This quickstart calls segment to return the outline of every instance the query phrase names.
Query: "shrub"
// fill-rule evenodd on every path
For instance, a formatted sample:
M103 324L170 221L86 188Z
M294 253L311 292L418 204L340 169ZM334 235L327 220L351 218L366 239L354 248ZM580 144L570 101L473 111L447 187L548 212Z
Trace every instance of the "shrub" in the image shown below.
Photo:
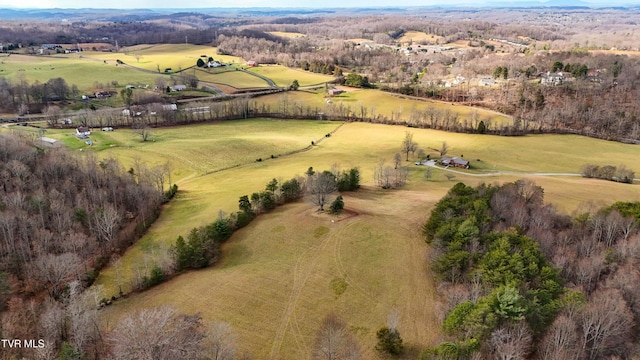
M173 184L165 193L165 200L167 201L173 198L177 192L178 191L178 187L177 184Z
M347 171L343 171L338 177L337 181L338 191L353 191L357 190L360 186L360 176L359 169L354 167Z
M152 268L149 276L144 276L143 279L143 287L146 288L152 287L159 284L165 280L166 276L164 272L159 266L155 265Z
M377 331L377 336L378 342L376 348L378 351L385 352L392 355L399 355L404 351L403 341L397 329L391 329L385 326Z
M344 208L344 204L342 196L340 195L331 203L329 211L332 214L336 215L342 212L343 208Z
M286 181L282 183L280 189L285 203L289 202L294 201L302 197L303 193L302 185L297 179L293 178L293 179Z
M240 211L235 214L235 229L239 229L249 224L253 218L253 213L249 213L241 211Z

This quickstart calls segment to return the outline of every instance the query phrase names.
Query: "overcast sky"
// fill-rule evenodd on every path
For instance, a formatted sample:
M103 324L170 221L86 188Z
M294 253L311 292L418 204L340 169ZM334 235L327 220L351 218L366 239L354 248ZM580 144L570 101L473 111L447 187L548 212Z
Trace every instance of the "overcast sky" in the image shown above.
M116 0L98 1L76 0L0 0L0 7L18 8L110 8L117 9L140 8L196 8L219 7L308 7L312 8L335 7L408 6L426 6L436 4L471 4L479 2L472 0L398 0L394 1L384 0L273 0L266 1L262 0L201 1L193 1L183 2L172 0ZM516 3L524 0L501 0L505 2ZM630 0L629 3L634 3L639 0ZM593 2L588 0L584 2Z

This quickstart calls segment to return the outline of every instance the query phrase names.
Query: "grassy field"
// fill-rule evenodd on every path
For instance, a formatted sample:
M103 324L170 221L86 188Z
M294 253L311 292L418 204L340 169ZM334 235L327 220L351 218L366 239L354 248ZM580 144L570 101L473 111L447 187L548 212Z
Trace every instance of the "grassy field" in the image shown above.
M298 38L305 37L306 35L301 33L295 32L287 32L277 31L273 31L271 32L267 32L270 34L276 36L287 38Z
M159 69L162 73L166 68L172 68L171 72L178 71L196 65L197 60L204 54L207 58L212 56L215 60L226 63L244 63L244 60L238 57L217 54L217 49L214 47L198 45L182 44L162 44L160 45L141 45L129 48L122 48L119 53L104 53L100 52L86 53L82 53L86 56L110 62L114 62L118 59L129 65L146 70L155 71Z
M60 77L64 78L69 86L75 85L82 91L93 90L96 82L109 84L114 80L121 84L153 84L157 75L141 72L122 66L117 66L113 63L106 63L85 58L73 57L43 57L11 54L11 56L0 58L0 76L6 77L14 81L22 77L30 83L37 81L44 83L50 79Z
M277 156L306 147L340 125L339 123L314 121L287 121L267 119L252 119L223 122L214 124L200 124L186 127L153 129L149 141L143 143L138 135L129 130L120 130L112 132L93 132L91 138L95 138L93 147L107 146L106 151L99 151L99 157L114 157L122 160L126 165L130 165L136 157L152 166L169 162L173 170L172 178L180 184L185 177L198 176L225 168L242 165L254 161L258 158L268 159L272 155Z
M460 119L470 118L475 112L485 123L498 124L511 124L512 120L506 115L487 110L437 101L412 99L374 90L351 88L344 87L347 92L331 98L331 104L327 103L324 90L287 92L286 94L274 94L260 97L255 101L267 103L274 109L281 104L284 98L291 103L296 102L305 106L309 106L327 111L332 106L344 105L350 107L353 112L359 113L361 105L365 106L370 117L372 109L377 114L384 115L395 119L400 118L407 120L411 117L412 113L420 112L429 107L442 111L448 111L459 114Z
M327 169L335 162L345 168L360 166L364 188L345 197L346 207L353 216L332 222L330 217L315 212L315 206L305 202L289 205L260 217L249 226L235 234L224 247L221 263L213 268L187 273L148 291L117 302L103 312L105 321L112 325L123 313L150 306L170 304L188 313L200 311L207 321L222 320L230 323L239 337L238 343L257 358L299 359L308 357L319 322L326 313L333 311L347 322L365 349L367 359L375 359L375 331L384 324L389 311L396 308L401 315L400 330L410 350L435 344L439 335L433 316L434 287L425 260L429 250L419 234L420 225L425 221L432 206L457 180L472 184L512 181L525 177L531 178L545 188L546 200L568 213L591 202L607 204L617 200L640 200L640 186L570 177L500 176L482 178L457 174L453 181L446 180L443 170L435 170L432 181L423 180L424 167L410 165L410 182L403 190L385 191L373 188L373 168L380 158L393 159L407 127L349 123L310 151L200 176L201 170L191 169L192 176L182 177L178 197L169 204L147 234L123 256L120 272L124 278L130 278L145 265L149 266L180 235L186 235L190 228L212 222L219 210L236 211L239 196L261 190L270 178L287 178L302 174L310 165L317 169ZM419 146L425 149L438 148L444 140L449 143L451 155L464 155L481 174L489 170L533 172L577 172L584 162L606 164L611 158L638 171L636 146L572 136L553 136L499 137L449 133L431 130L411 129ZM147 147L157 146L158 152L149 154L149 159L204 146L186 141L192 133L204 133L201 128L184 127L168 129L179 141L159 140L148 145L129 139L132 154ZM211 132L227 139L246 136L258 125L240 121L206 125ZM262 120L264 127L272 126L274 133L285 134L288 126L316 127L317 122L276 121ZM108 296L118 292L114 268L107 268L96 282L105 286ZM216 152L233 153L223 141L196 156L215 156ZM101 156L129 156L118 153L124 147L124 130L115 136L123 136L122 145L101 152ZM415 358L416 351L409 351L406 358ZM186 175L193 163L185 163Z
M428 34L423 32L417 31L406 31L397 41L403 44L409 45L412 44L418 44L424 42L431 44L436 44L436 41L443 45L443 37L438 35L432 34Z
M262 66L250 68L249 71L257 73L270 79L276 83L279 86L285 87L290 85L294 80L298 80L300 86L307 86L321 84L334 80L333 76L318 74L297 69L292 69L284 66L274 65L267 66L263 65Z
M236 71L233 69L228 71L209 72L206 70L199 70L194 74L202 81L226 85L236 89L245 89L268 88L269 84L264 80L256 76L240 71Z

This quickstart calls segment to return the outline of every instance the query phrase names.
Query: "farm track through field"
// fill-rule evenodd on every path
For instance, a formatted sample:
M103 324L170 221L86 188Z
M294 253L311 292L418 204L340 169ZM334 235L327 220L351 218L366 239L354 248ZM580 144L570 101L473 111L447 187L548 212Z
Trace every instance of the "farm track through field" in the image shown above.
M334 237L328 234L323 236L324 238L319 244L304 251L299 257L294 267L293 280L293 287L289 296L285 309L273 340L270 354L270 358L275 358L280 353L285 336L288 328L291 327L295 339L304 352L307 350L303 340L300 340L303 336L300 331L296 320L295 309L303 289L312 272L316 267L319 260L331 241Z
M350 222L350 223L342 227L339 232L338 232L331 237L336 238L333 251L333 259L337 269L344 280L347 284L358 292L364 297L368 300L375 304L380 302L373 297L363 288L357 284L354 280L350 279L341 256L341 246L345 238L343 235L345 232L356 224L356 222ZM356 214L340 220L341 221L345 220L350 219L359 215L357 212Z
M252 72L243 69L239 70L245 73L259 78L263 80L272 88L279 88L275 83L275 82L268 78L262 75Z

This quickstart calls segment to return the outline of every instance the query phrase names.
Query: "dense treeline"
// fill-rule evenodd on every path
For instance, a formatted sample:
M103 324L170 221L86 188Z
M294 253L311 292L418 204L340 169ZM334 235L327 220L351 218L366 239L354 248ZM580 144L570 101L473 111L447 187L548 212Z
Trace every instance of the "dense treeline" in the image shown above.
M635 344L638 336L633 330L640 322L640 293L631 287L638 275L631 269L638 265L637 256L640 248L639 221L629 214L637 215L638 204L620 203L593 213L582 213L574 218L558 214L553 207L543 203L543 190L529 181L522 180L498 187L482 185L476 188L457 183L437 205L423 230L433 249L432 268L440 279L439 292L444 300L438 308L446 337L440 345L423 353L422 359L476 359L499 358L579 359L626 358L639 350Z
M42 149L35 146L33 141L12 135L0 135L0 278L0 308L2 319L0 331L3 339L27 339L48 330L43 325L45 311L59 311L65 304L71 307L83 288L94 280L98 270L108 262L111 255L127 247L146 230L156 217L163 198L163 189L167 178L165 172L138 164L128 172L114 159L100 161L90 156L78 157L61 148ZM63 341L70 341L86 329L63 328L62 332L52 333L52 352ZM46 298L47 306L36 306ZM17 349L13 356L20 356L22 350ZM83 352L87 348L75 348Z

